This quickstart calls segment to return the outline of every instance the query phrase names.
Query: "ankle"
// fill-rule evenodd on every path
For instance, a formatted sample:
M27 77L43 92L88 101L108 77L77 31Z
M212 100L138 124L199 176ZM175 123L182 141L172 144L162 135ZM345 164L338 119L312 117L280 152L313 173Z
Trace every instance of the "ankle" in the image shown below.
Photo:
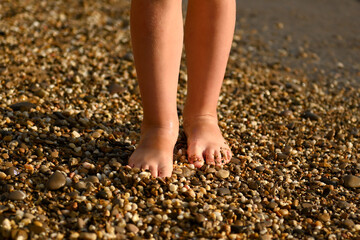
M184 127L185 127L194 123L208 122L212 122L217 124L218 122L217 114L215 113L197 113L193 114L185 113L184 111L183 117L183 121Z
M141 132L142 134L147 132L149 131L156 130L161 131L165 133L173 134L177 134L179 129L179 123L178 119L173 119L175 120L163 121L159 122L155 121L146 121L144 120L141 126Z

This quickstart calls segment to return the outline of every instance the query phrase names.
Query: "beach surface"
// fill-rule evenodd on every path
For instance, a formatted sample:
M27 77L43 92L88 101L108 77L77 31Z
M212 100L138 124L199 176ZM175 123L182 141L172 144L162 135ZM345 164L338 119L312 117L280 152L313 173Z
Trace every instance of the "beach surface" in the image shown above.
M219 124L234 154L231 163L221 168L207 165L198 170L187 162L185 137L182 128L174 152L174 169L171 179L153 179L149 173L125 166L139 139L142 110L130 43L129 20L129 1L114 0L62 1L28 1L1 1L0 6L0 239L263 239L356 239L360 237L360 97L359 0L306 0L238 1L237 26L219 103ZM186 94L186 66L183 58L179 78L178 105L180 120Z

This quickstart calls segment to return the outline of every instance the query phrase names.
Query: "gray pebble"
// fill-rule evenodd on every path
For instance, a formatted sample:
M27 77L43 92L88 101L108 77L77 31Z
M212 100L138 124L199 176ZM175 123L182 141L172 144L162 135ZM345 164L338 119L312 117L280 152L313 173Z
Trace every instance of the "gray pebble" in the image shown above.
M229 171L224 169L221 169L214 174L219 178L220 178L224 179L229 177L230 173Z
M221 187L223 188L218 188L217 190L219 195L222 196L231 194L231 191L227 188L225 188Z

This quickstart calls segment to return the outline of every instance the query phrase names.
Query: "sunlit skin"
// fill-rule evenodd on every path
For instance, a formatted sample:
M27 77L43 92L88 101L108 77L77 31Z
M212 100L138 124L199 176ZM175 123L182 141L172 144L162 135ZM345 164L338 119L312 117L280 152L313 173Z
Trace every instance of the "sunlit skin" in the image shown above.
M182 0L132 0L131 7L131 18L130 22L132 43L135 63L142 101L144 115L141 130L140 142L129 160L129 166L139 168L144 170L149 169L154 177L170 177L173 169L173 150L178 136L179 124L176 105L176 98L179 70L183 42L185 38L185 46L188 77L188 86L187 97L183 115L185 132L188 146L187 152L189 161L199 168L205 164L222 165L230 161L232 154L218 126L217 111L217 104L232 41L235 23L235 0L189 0L184 32L182 16Z

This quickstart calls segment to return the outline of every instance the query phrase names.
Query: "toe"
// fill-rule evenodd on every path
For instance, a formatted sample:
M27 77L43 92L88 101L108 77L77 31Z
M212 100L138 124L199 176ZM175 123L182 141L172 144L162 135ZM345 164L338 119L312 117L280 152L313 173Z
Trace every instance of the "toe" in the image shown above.
M158 177L158 167L156 166L150 166L149 169L153 177L156 177L154 178Z
M171 177L173 168L172 163L168 166L163 166L158 168L158 177L164 178L167 177Z
M189 163L194 164L195 167L200 168L204 165L204 160L201 148L191 148L193 149L188 149L188 157Z
M227 153L227 159L226 163L229 163L231 160L232 156L232 152L229 150L228 149L226 155Z
M143 164L140 168L142 171L147 170L151 169L150 168L150 166L146 164Z
M205 150L205 155L206 163L210 165L215 165L214 151L211 149L209 148Z
M220 151L216 150L214 152L214 158L216 165L220 165L224 164L222 162L222 155Z

